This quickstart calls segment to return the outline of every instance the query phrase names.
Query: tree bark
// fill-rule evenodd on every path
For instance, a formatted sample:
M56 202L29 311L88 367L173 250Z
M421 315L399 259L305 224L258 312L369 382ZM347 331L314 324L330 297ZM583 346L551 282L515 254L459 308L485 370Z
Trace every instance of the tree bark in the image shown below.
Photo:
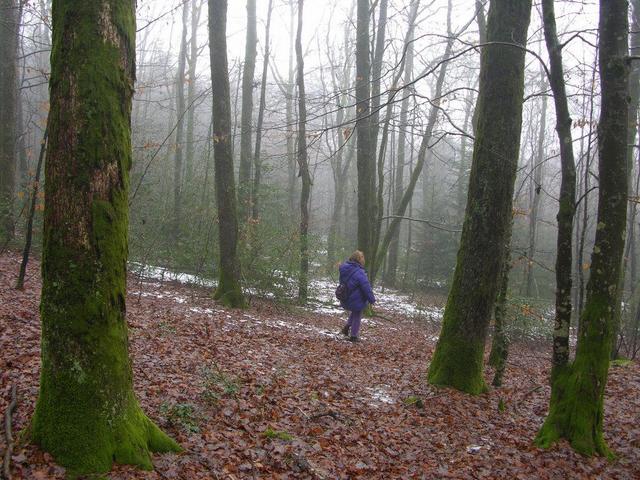
M219 269L219 282L213 298L220 301L225 305L238 308L246 305L240 284L241 270L237 253L238 235L238 220L236 206L236 197L231 138L231 124L230 91L228 70L226 32L227 0L209 0L209 38L213 109L214 166L218 217L219 253L220 262Z
M628 217L627 226L627 238L620 277L620 283L618 288L619 298L615 305L614 320L614 341L612 351L612 359L619 358L620 348L619 336L622 326L622 302L628 266L630 266L629 273L631 289L636 285L635 250L635 220L637 204L632 201ZM640 97L640 64L635 60L631 65L629 76L629 99L627 133L627 158L628 184L627 193L630 198L634 193L633 166L637 125L638 109ZM631 14L632 24L630 34L629 56L640 54L640 0L631 0L632 10Z
M484 349L488 327L496 298L505 249L511 235L512 213L512 201L519 149L524 85L524 49L518 46L494 44L486 46L482 51L480 84L478 103L478 121L465 219L455 272L444 315L442 330L429 370L428 379L432 384L452 387L471 394L477 394L487 390L482 373ZM509 42L522 46L526 44L532 1L493 0L490 7L487 25L487 42Z
M36 169L33 185L25 235L25 244L23 250L23 256L15 288L19 290L23 290L26 271L32 244L33 226L40 182L41 173L46 147L48 135L48 128L45 128L45 130L41 144L40 152Z
M198 4L198 0L191 0L191 37L189 43L188 72L187 99L186 105L188 106L186 136L185 181L185 185L189 184L193 176L195 145L195 103L194 105L197 84L196 79L197 70L198 50L197 36L199 23L201 12L201 4Z
M309 264L308 241L309 217L309 208L311 188L311 179L308 160L306 138L306 103L304 73L304 64L302 46L303 7L305 1L298 0L298 21L295 48L296 52L297 68L298 112L298 152L297 152L299 172L302 182L300 201L300 271L298 297L300 301L306 301L308 293L308 280Z
M0 201L0 248L4 247L14 236L15 225L13 211L17 157L16 138L18 89L17 80L17 52L19 29L19 9L17 0L0 0L0 62L2 66L0 70Z
M184 124L185 100L185 95L184 88L186 65L187 47L187 37L189 6L189 2L185 1L182 8L182 29L176 81L176 109L177 121L175 151L174 162L174 183L173 187L174 191L174 204L172 234L174 243L178 242L180 238L182 221L182 208L183 164Z
M510 246L507 244L507 250L503 266L503 270L501 275L500 286L494 312L495 325L491 351L489 358L489 364L495 368L495 373L491 384L495 387L502 386L508 353L509 345L509 339L506 332L507 310L507 298L509 279L509 275L511 268L511 261Z
M571 299L572 281L572 262L573 258L572 241L573 223L576 209L575 205L576 173L571 130L572 122L569 112L562 60L562 48L558 41L554 8L554 0L542 0L543 18L545 39L550 60L550 83L554 96L556 115L556 128L560 145L561 169L561 181L559 207L557 217L558 225L556 271L556 310L553 346L553 366L552 377L567 366L569 356L569 338L572 307Z
M599 196L596 235L592 258L591 274L587 286L587 299L582 317L575 359L570 366L557 373L554 380L548 415L536 439L539 446L548 447L560 439L567 439L576 451L586 455L612 455L603 437L604 401L614 329L614 312L624 247L627 205L627 142L626 133L628 118L628 67L627 60L628 0L602 0L600 4L599 45L600 54L599 63L601 91L601 109L598 130L599 170Z
M356 106L357 153L358 197L357 202L358 224L358 249L364 253L365 257L374 260L376 249L374 244L377 213L376 186L376 164L372 136L370 100L370 78L369 25L370 21L369 0L357 0L356 63L356 78L355 82Z
M272 4L273 0L269 0L267 14L267 21L265 29L265 37L264 54L259 105L258 117L256 129L256 137L254 155L254 173L252 197L253 197L252 212L252 217L257 220L259 216L259 191L260 187L262 166L261 151L262 129L266 104L266 86L268 71L270 48L270 30L272 11Z
M240 152L238 195L239 211L240 222L245 222L250 214L252 198L251 187L252 143L253 88L257 50L256 0L247 0L247 24L245 54L242 83L242 98Z
M137 465L146 469L152 469L150 451L178 451L178 445L163 433L143 413L134 395L132 370L128 349L127 325L125 315L129 172L132 159L130 121L135 72L135 2L128 0L106 0L102 2L83 2L56 0L53 4L53 45L50 90L49 143L46 160L46 173L41 307L42 329L42 362L39 394L31 426L31 438L74 475L109 471L113 462Z

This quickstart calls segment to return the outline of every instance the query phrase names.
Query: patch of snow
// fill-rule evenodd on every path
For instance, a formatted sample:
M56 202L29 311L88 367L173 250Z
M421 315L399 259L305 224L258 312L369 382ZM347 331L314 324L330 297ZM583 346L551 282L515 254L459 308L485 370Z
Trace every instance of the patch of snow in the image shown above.
M166 268L157 266L147 265L137 262L129 262L129 267L130 271L143 278L148 279L158 280L162 282L169 281L175 281L182 284L189 284L212 288L217 285L217 281L191 274L180 272L175 272Z
M422 317L427 316L435 320L441 320L444 309L432 306L428 307L419 306L414 303L409 296L396 291L387 289L384 292L376 293L376 306L381 309L411 317ZM328 278L313 280L309 286L310 297L314 298L318 300L316 304L311 306L311 310L316 313L333 315L343 313L344 311L335 297L335 290L337 282Z
M390 395L388 391L389 385L380 385L376 387L367 387L366 389L369 393L372 399L377 402L387 404L392 404L396 402Z

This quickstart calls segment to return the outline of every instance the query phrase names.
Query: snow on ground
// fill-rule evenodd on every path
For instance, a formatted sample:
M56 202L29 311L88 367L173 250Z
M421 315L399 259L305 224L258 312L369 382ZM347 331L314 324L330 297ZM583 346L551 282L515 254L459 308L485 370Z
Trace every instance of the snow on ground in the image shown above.
M376 309L413 318L427 318L440 321L444 310L438 307L418 305L407 295L394 290L385 289L384 291L375 291L377 300ZM327 315L344 315L344 310L335 297L336 282L328 277L311 281L309 288L309 299L307 308L315 313ZM149 280L157 280L161 282L169 282L173 281L183 284L188 284L211 288L215 287L218 282L197 275L173 271L163 267L142 264L137 262L129 262L130 271L142 278ZM137 292L137 294L144 296L155 295L159 298L172 293L168 292L161 293ZM178 296L173 299L179 303L183 303L187 300ZM247 289L248 293L256 295L254 289ZM292 285L296 283L293 279L288 279ZM272 295L262 295L272 299Z
M144 264L137 262L129 262L129 271L143 278L157 280L164 282L175 281L182 284L187 284L213 288L217 285L217 281L195 275L181 272L175 272L166 268Z
M433 306L426 306L418 305L410 299L410 297L397 291L387 289L381 292L374 289L374 293L376 297L376 310L382 310L408 317L419 318L429 317L430 319L438 320L442 319L443 309ZM311 281L310 288L309 287L311 308L314 312L326 314L342 314L344 311L335 297L335 289L337 285L333 280L324 278Z

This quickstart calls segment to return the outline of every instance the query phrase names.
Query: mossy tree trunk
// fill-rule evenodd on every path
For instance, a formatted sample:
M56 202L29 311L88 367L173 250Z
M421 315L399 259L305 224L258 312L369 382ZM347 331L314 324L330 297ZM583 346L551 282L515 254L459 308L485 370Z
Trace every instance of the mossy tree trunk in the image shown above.
M614 340L611 357L615 359L619 357L622 344L622 339L620 335L622 326L622 300L627 277L628 277L632 295L636 282L635 222L637 207L637 202L630 202L630 206L627 224L627 238L618 291L619 299L616 303L616 309L614 319ZM640 64L637 60L632 62L629 74L629 108L627 130L627 157L628 179L628 194L631 198L635 192L635 187L633 179L633 165L636 148L636 137L638 110L640 98ZM632 9L630 35L629 56L635 56L640 54L640 0L631 0Z
M14 231L13 205L15 190L15 180L17 157L16 141L17 109L18 92L17 87L17 62L16 58L19 29L19 9L17 0L0 0L0 62L2 66L0 70L0 250L13 238Z
M500 387L502 384L508 355L509 339L506 331L507 309L507 298L509 279L509 275L511 268L511 257L510 248L507 244L507 250L500 282L500 286L494 312L494 333L492 341L492 346L489 358L489 364L495 368L495 373L491 384L495 387Z
M625 237L627 198L626 132L628 112L628 67L627 60L628 0L602 0L600 4L599 45L600 56L599 61L602 94L600 119L598 129L599 171L599 195L596 237L592 256L591 273L587 286L587 296L581 322L575 360L572 364L555 375L548 415L536 439L539 446L548 447L561 438L567 439L575 450L586 455L611 455L603 436L604 400L614 328L614 315Z
M475 395L486 390L483 374L483 356L488 328L498 289L506 248L511 235L512 215L512 201L519 151L524 83L524 58L531 7L531 0L493 0L490 6L487 24L487 39L489 43L482 51L479 95L477 108L478 120L465 218L455 272L444 315L441 334L428 372L429 382L436 385L449 386ZM511 45L490 42L505 42Z
M542 0L545 39L550 59L550 85L553 92L556 114L556 129L560 144L561 168L561 180L559 210L557 216L558 225L556 271L556 310L553 345L553 376L568 364L569 356L569 339L572 308L571 296L572 286L572 262L573 258L572 243L573 224L575 215L576 173L571 130L572 121L569 112L565 86L562 59L562 48L558 40L554 9L554 0Z
M298 21L295 48L296 52L297 68L298 112L298 152L297 152L299 171L302 183L300 202L300 210L301 214L300 223L300 272L298 296L301 301L307 301L308 289L309 255L308 248L309 208L311 189L311 178L307 153L306 132L306 100L304 76L304 64L302 46L303 0L298 0Z
M240 283L240 264L237 252L238 236L238 223L231 137L230 89L229 84L226 33L227 0L209 0L209 38L213 107L214 162L218 221L220 263L219 268L219 283L214 295L215 299L230 307L242 307L246 305Z
M130 120L135 70L135 2L131 0L105 0L98 2L79 2L68 0L54 0L52 68L50 84L51 102L46 170L41 310L42 326L42 362L39 394L31 427L32 440L73 473L107 472L114 462L132 464L152 469L150 451L176 451L180 448L146 417L135 399L125 316L129 172L132 158Z
M256 0L247 0L247 22L244 66L243 64L242 93L241 126L239 176L238 187L239 215L241 222L246 222L251 212L251 176L252 154L252 131L253 97L254 80L257 51Z

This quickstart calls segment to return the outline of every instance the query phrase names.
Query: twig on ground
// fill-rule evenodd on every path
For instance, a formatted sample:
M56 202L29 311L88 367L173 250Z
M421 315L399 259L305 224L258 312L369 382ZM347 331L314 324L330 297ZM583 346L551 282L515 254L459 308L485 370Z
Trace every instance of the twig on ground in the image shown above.
M3 478L6 480L12 480L10 463L14 445L14 440L12 434L12 414L17 404L17 385L13 384L11 391L11 400L5 412L5 427L6 449L3 464Z

